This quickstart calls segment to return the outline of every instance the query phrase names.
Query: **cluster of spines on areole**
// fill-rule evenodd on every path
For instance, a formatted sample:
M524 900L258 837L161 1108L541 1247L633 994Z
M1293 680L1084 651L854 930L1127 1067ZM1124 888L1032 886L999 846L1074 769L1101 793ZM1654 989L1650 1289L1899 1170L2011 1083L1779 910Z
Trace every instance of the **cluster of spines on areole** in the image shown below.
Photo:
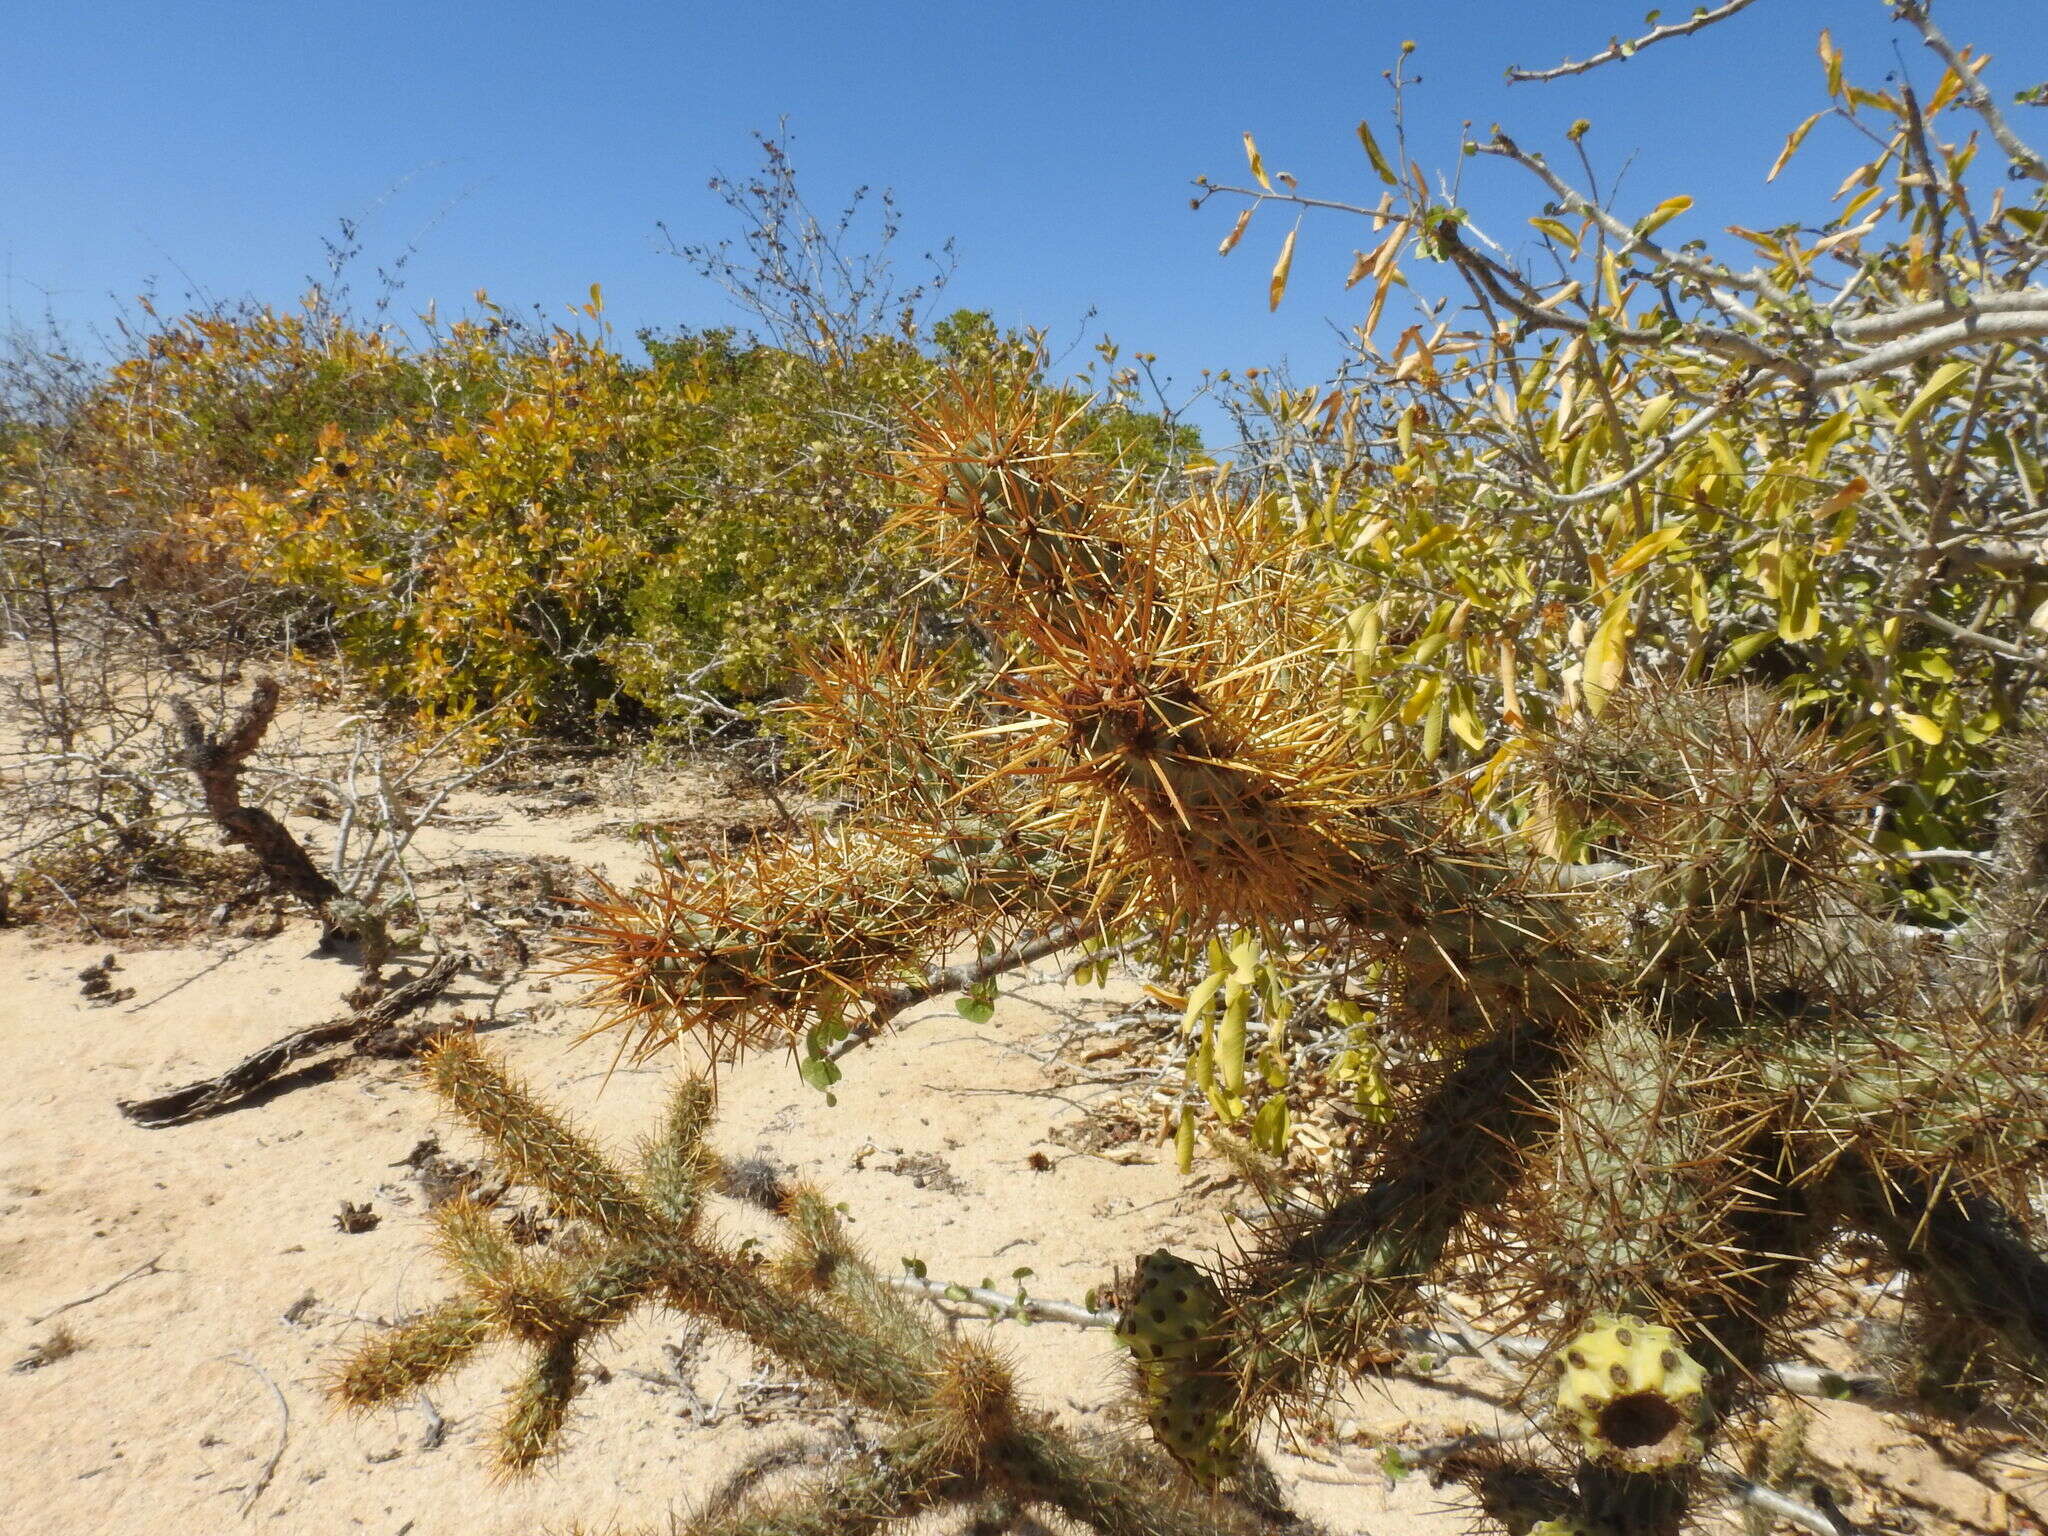
M584 915L568 935L573 954L563 969L595 981L588 1000L600 1011L600 1028L622 1028L642 1053L691 1034L717 1062L769 1045L786 1045L822 1019L854 1019L876 990L909 977L945 948L967 922L963 883L936 878L921 850L854 827L749 847L739 856L697 868L663 862L631 890L606 888L585 903Z
M1161 1248L1140 1261L1128 1303L1115 1327L1116 1336L1131 1350L1139 1375L1147 1420L1159 1444L1201 1485L1213 1486L1236 1471L1243 1457L1245 1436L1238 1410L1236 1385L1227 1369L1224 1297L1214 1280L1193 1264Z
M1325 606L1279 561L1271 518L1248 506L1171 501L1142 518L1107 492L1103 474L1061 440L1066 426L1019 402L953 402L924 423L906 458L920 524L951 559L977 623L1012 655L994 699L1011 717L992 728L990 777L1032 783L1044 793L1037 820L1085 850L1098 910L1108 917L1162 910L1194 924L1287 922L1340 901L1347 871L1341 822L1360 803L1366 778L1340 708L1300 709L1339 664L1327 643ZM1194 536L1215 557L1166 575L1160 560Z

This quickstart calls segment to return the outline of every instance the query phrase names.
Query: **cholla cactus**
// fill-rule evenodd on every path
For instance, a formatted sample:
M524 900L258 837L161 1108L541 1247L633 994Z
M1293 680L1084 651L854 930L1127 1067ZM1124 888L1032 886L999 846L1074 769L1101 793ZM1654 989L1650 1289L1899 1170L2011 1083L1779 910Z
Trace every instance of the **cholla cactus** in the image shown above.
M442 1254L464 1293L369 1343L340 1369L331 1385L338 1400L359 1410L385 1403L460 1366L487 1342L510 1340L530 1351L529 1369L511 1391L495 1437L499 1462L510 1473L530 1469L555 1443L580 1384L579 1367L591 1343L642 1306L663 1306L703 1318L789 1363L851 1404L897 1426L871 1460L798 1496L685 1528L699 1532L869 1529L959 1503L998 1497L1019 1508L1043 1505L1112 1536L1240 1536L1256 1527L1245 1512L1195 1493L1159 1493L1162 1470L1129 1446L1085 1447L1018 1401L1006 1366L984 1347L956 1342L893 1295L845 1238L830 1206L812 1191L792 1191L783 1206L791 1238L781 1264L764 1268L717 1240L700 1217L721 1165L703 1143L713 1099L703 1080L684 1081L634 1175L620 1169L533 1097L471 1040L445 1040L425 1063L430 1084L487 1143L508 1174L535 1187L595 1235L576 1257L535 1260L521 1253L486 1209L458 1199L436 1211Z
M955 943L1059 926L1156 939L1164 957L1248 930L1274 954L1314 955L1372 1005L1393 1090L1389 1116L1326 1209L1277 1227L1213 1277L1168 1253L1145 1260L1123 1327L1155 1434L1199 1483L1231 1482L1259 1416L1319 1389L1441 1284L1519 1308L1555 1344L1528 1392L1562 1410L1556 1454L1474 1470L1480 1502L1511 1530L1676 1532L1687 1520L1715 1439L1768 1388L1761 1368L1808 1323L1818 1258L1850 1233L1916 1278L1915 1306L1966 1334L1973 1382L2048 1372L2048 1268L2023 1191L2048 1142L2040 1034L2048 749L2016 766L2001 881L1958 943L1894 927L1864 849L1872 776L1766 696L1642 682L1516 765L1551 828L1573 826L1594 864L1554 863L1556 841L1478 821L1459 792L1386 765L1348 708L1351 659L1332 634L1343 596L1329 562L1261 495L1214 484L1163 497L1122 487L1027 396L984 386L933 407L902 470L908 530L926 539L957 600L950 640L901 635L874 657L828 657L796 726L853 812L844 824L702 874L675 872L595 908L584 944L614 1018L648 1043L695 1031L721 1056L850 1017ZM991 1486L1111 1532L1224 1519L1204 1503L1134 1510L1107 1467L1033 1425L990 1356L950 1354L849 1256L822 1202L795 1201L796 1255L773 1282L738 1266L694 1230L696 1143L676 1130L638 1185L605 1168L463 1047L436 1064L441 1085L525 1176L606 1232L614 1246L570 1271L521 1261L461 1209L444 1217L445 1247L470 1292L364 1356L344 1381L353 1401L383 1398L506 1333L537 1351L503 1435L507 1461L523 1464L559 1424L580 1348L631 1306L654 1301L704 1312L905 1427L884 1478L816 1496L900 1513Z

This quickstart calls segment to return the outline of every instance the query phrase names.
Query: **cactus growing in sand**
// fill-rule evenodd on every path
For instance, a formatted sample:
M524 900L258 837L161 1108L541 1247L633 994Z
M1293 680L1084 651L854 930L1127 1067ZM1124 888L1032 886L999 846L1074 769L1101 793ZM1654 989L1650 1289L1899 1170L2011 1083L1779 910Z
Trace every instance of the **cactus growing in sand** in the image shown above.
M1277 1518L1250 1443L1262 1417L1300 1405L1448 1288L1546 1340L1523 1396L1554 1438L1451 1466L1507 1531L1667 1536L1691 1520L1715 1450L1778 1390L1767 1367L1825 1315L1824 1283L1845 1250L1907 1275L1920 1348L1907 1378L1928 1406L2048 1376L2048 1262L2030 1188L2048 1150L2040 915L2048 903L2048 752L2020 710L2006 717L2000 843L1952 930L1904 924L1894 844L1879 845L1905 755L1816 704L1826 688L1712 680L1755 656L1706 623L1698 646L1628 663L1625 642L1652 589L1627 579L1679 545L1617 515L1607 556L1587 557L1599 626L1551 624L1581 654L1538 711L1505 617L1549 625L1541 594L1486 590L1479 567L1454 574L1388 661L1352 555L1390 540L1379 518L1343 548L1281 473L1125 483L1058 403L985 373L928 404L898 468L901 531L921 542L950 611L867 650L820 655L790 725L848 817L710 872L671 870L593 905L580 941L606 1020L645 1047L695 1038L714 1059L784 1041L815 1063L945 951L1053 933L1134 948L1172 986L1213 946L1212 976L1189 987L1189 1103L1237 1123L1285 1088L1288 1015L1256 986L1257 954L1322 979L1322 1024L1362 1020L1388 1090L1318 1209L1280 1219L1211 1271L1164 1251L1142 1261L1120 1327L1155 1437L1192 1477L1178 1502L1132 1506L1112 1451L1077 1447L1020 1408L993 1358L950 1350L876 1283L814 1196L786 1204L793 1256L771 1275L741 1268L694 1225L707 1162L689 1093L637 1183L606 1166L464 1044L436 1057L436 1082L511 1165L606 1235L600 1255L563 1270L531 1266L461 1210L444 1217L444 1246L470 1293L364 1352L342 1381L350 1401L378 1401L507 1333L537 1350L502 1437L508 1462L527 1463L559 1426L580 1348L632 1305L663 1304L712 1317L900 1428L876 1465L813 1491L788 1528L851 1530L967 1497L1050 1505L1103 1532L1214 1529ZM1861 430L1910 436L1962 377L1933 345L1875 364L1778 371L1800 389L1915 388ZM1492 753L1467 683L1428 668L1498 654L1511 744ZM1800 481L1772 548L1785 644L1813 638L1790 548ZM1409 412L1381 472L1391 500L1456 447L1416 452ZM1686 377L1704 428L1743 403L1750 377ZM2013 334L2048 335L2048 308L2030 288L1985 309ZM1668 442L1600 494L1707 495L1646 479L1680 444ZM1540 328L1568 297L1537 309L1496 273L1481 298ZM1581 339L1652 346L1615 303ZM1934 321L1909 307L1857 319L1871 338ZM1442 209L1427 248L1479 272ZM1585 459L1603 440L1556 422L1546 449ZM1267 1075L1245 1071L1251 1008L1269 1027ZM1891 696L1881 709L1924 745L1941 729ZM1606 374L1556 407L1613 414ZM1779 366L1777 330L1745 338L1751 374ZM1451 696L1469 767L1440 762ZM1740 445L1724 445L1710 490L1742 482ZM1481 430L1468 481L1507 473ZM1500 650L1466 642L1464 625L1500 621ZM1452 541L1425 529L1399 554L1413 562ZM1640 262L1678 262L1637 229ZM1714 347L1671 342L1678 369ZM1505 324L1487 364L1515 359Z

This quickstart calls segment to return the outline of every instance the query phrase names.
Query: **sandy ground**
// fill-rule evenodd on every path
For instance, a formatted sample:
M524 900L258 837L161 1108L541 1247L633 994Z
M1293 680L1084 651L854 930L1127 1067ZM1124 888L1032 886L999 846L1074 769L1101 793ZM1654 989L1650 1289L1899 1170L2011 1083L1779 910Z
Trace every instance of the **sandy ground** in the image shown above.
M296 919L267 939L222 930L179 948L125 948L111 980L134 995L111 1005L82 997L78 974L110 946L53 942L33 929L1 932L0 1363L23 1361L61 1325L78 1348L33 1369L0 1370L0 1487L12 1526L49 1536L176 1531L376 1532L380 1536L488 1536L568 1530L662 1530L736 1467L778 1445L813 1465L845 1452L847 1426L778 1366L666 1316L637 1319L604 1345L561 1452L523 1481L493 1476L485 1443L510 1360L474 1365L407 1408L349 1419L328 1406L321 1382L353 1339L444 1294L426 1239L425 1189L404 1160L428 1136L457 1158L477 1150L402 1064L370 1063L182 1129L140 1130L114 1104L216 1071L291 1030L335 1016L357 973L316 951L313 925ZM718 1147L772 1159L848 1203L856 1235L887 1269L913 1254L936 1276L970 1282L1030 1267L1033 1293L1077 1300L1118 1264L1161 1243L1195 1256L1230 1246L1224 1208L1250 1199L1205 1164L1187 1181L1152 1137L1090 1138L1107 1086L1059 1084L1043 1060L1052 1032L1075 1029L1068 990L1048 982L1011 987L990 1024L966 1024L945 1000L905 1017L898 1032L850 1058L835 1108L799 1082L789 1060L757 1059L723 1074ZM1378 1472L1381 1445L1421 1443L1490 1419L1491 1409L1458 1387L1468 1371L1440 1389L1399 1381L1362 1387L1334 1406L1320 1443L1263 1439L1297 1506L1335 1531L1434 1536L1472 1529L1458 1491ZM1850 1514L1900 1530L2019 1531L2040 1474L1965 1467L1878 1414L1828 1407L1816 1434ZM506 990L466 977L436 1011L498 1019L489 1037L543 1093L620 1148L649 1126L676 1062L612 1071L609 1043L585 1042L573 987L529 971ZM425 866L550 854L624 875L637 859L614 805L565 810L513 794L470 797L466 827L423 848ZM1101 1330L998 1324L1033 1398L1080 1428L1105 1425L1124 1378L1114 1341ZM361 1234L336 1229L341 1202L369 1203L380 1223ZM722 1203L720 1223L734 1234L770 1231L759 1212ZM668 1376L676 1357L698 1405Z

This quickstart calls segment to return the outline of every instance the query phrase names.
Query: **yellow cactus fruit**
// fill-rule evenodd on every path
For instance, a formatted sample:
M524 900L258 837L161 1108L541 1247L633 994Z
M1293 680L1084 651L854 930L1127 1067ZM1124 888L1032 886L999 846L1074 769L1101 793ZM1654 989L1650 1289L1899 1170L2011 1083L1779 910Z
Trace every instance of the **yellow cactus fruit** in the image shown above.
M1568 1516L1544 1520L1530 1527L1527 1536L1610 1536L1608 1528L1579 1516Z
M1586 1456L1627 1471L1648 1472L1670 1469L1698 1459L1705 1449L1698 1429L1705 1411L1703 1367L1682 1349L1672 1329L1625 1316L1596 1318L1562 1350L1556 1402L1560 1415L1577 1430Z

